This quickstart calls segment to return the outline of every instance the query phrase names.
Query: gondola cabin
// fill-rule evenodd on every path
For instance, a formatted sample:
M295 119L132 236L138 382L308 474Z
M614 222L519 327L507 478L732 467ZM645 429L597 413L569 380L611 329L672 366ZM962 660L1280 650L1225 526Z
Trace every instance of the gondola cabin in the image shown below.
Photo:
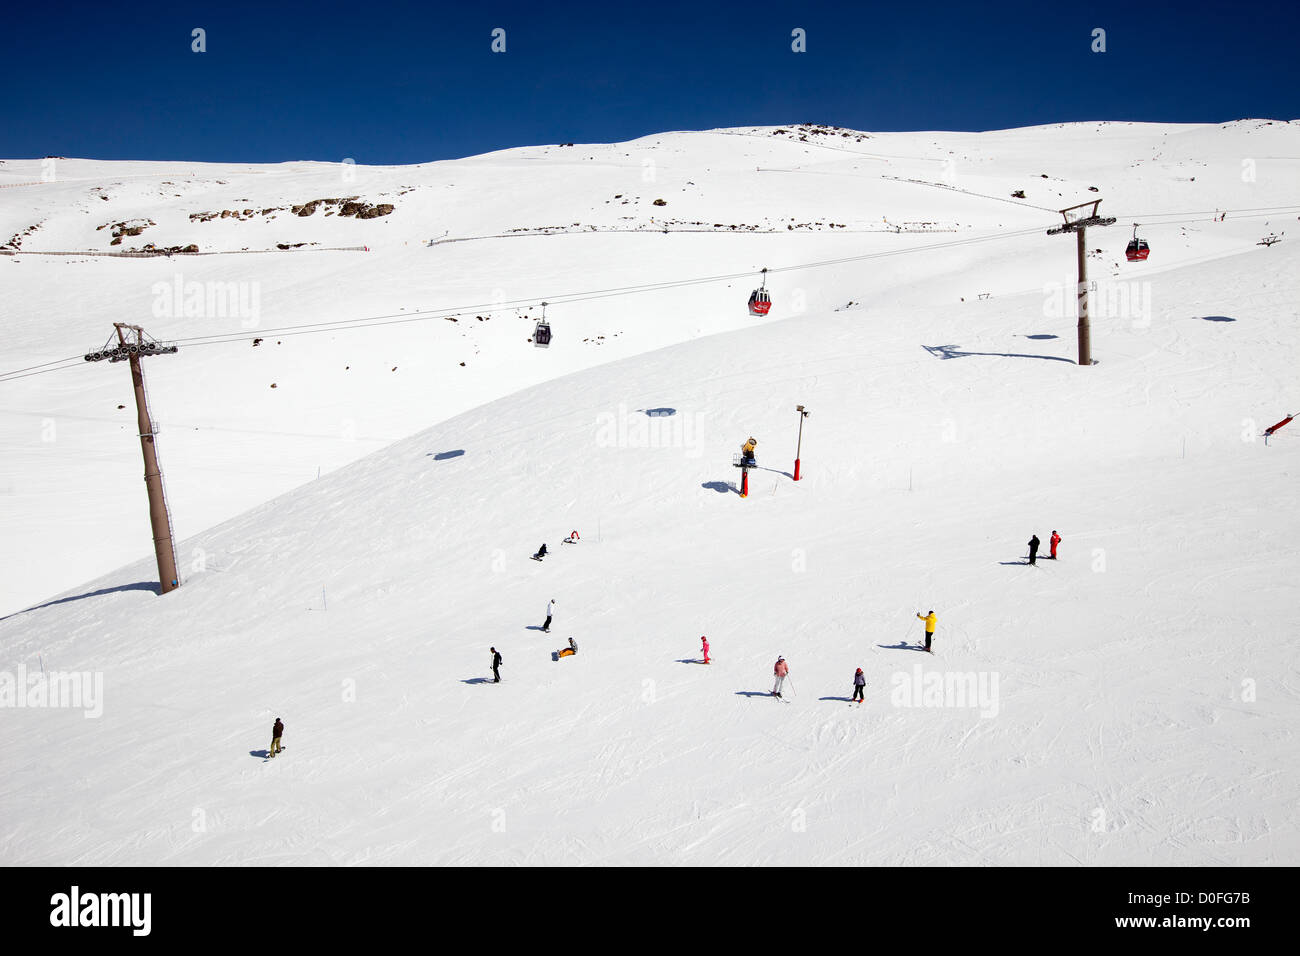
M767 315L771 307L771 301L770 294L763 289L757 289L752 292L748 302L748 307L750 315L762 316Z
M1150 252L1148 243L1144 240L1140 239L1133 239L1128 244L1126 250L1126 257L1128 261L1146 261Z
M551 329L547 321L543 320L536 323L533 339L536 347L545 348L549 347L551 341L552 335Z

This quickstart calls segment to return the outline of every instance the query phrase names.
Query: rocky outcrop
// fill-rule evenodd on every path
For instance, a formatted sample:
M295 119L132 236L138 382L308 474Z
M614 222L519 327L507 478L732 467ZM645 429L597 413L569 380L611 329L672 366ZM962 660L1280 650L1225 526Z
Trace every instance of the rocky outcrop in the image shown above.
M188 218L193 222L207 222L216 219L248 220L256 217L271 218L277 213L285 211L294 216L302 218L310 217L324 208L326 216L333 215L361 219L373 219L391 214L396 207L390 203L368 204L356 196L332 198L322 198L286 207L273 207L256 210L249 208L191 213Z
M153 220L135 219L112 223L107 223L97 227L96 232L111 227L113 238L109 245L120 245L124 237L130 236L134 237L143 233L148 227L157 225Z

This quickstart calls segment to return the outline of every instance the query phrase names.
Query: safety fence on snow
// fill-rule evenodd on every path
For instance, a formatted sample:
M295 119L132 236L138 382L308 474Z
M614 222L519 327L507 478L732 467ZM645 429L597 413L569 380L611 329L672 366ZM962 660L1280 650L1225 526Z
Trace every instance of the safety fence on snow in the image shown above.
M817 233L894 234L901 230L892 226L885 228L816 228L800 225L790 229L771 226L747 226L700 227L695 225L652 224L638 227L606 227L594 225L561 227L533 227L506 233L432 239L424 242L426 247L452 243L495 239L569 235L645 234L649 233L670 234L687 234L737 235L741 234L786 235L793 233ZM902 229L903 232L956 232L956 229Z
M139 258L191 256L238 255L295 252L336 251L370 251L368 245L359 247L321 247L278 249L201 251L191 252L154 250L132 251L46 251L0 248L0 254L13 256L18 255Z

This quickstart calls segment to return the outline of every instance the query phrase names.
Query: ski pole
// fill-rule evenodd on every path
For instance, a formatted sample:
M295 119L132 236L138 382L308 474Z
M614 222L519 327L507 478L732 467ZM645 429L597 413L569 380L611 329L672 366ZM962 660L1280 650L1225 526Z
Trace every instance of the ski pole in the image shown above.
M790 683L791 690L793 691L795 696L797 696L797 691L792 681L787 674L786 681Z

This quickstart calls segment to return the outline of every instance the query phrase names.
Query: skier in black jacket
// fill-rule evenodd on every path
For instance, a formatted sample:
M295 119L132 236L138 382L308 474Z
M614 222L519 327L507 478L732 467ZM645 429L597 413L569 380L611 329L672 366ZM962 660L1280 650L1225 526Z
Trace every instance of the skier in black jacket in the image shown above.
M499 669L503 662L502 655L492 646L490 650L492 654L492 661L491 665L494 676L494 682L500 682Z
M1040 542L1035 533L1028 542L1029 552L1029 559L1028 563L1031 565L1036 565L1036 557Z

